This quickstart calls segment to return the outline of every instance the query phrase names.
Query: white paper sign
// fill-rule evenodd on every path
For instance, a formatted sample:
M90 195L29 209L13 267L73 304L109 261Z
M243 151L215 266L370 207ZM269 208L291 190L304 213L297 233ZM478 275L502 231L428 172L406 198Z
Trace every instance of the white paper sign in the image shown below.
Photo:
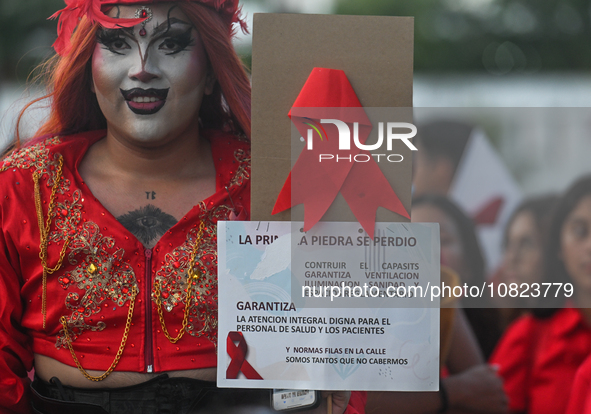
M222 387L352 390L433 391L438 389L439 367L439 308L431 302L429 295L416 293L419 287L429 292L428 286L439 285L439 227L433 224L377 223L375 239L369 239L357 223L319 223L309 232L303 233L301 223L279 222L218 222L218 267L219 323L217 386ZM337 289L339 294L352 297L336 297ZM321 299L317 295L329 296Z

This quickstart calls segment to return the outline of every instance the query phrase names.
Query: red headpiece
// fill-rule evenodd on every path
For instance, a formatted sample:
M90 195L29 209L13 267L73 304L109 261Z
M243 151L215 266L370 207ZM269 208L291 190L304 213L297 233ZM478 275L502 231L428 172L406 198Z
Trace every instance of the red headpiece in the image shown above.
M57 53L62 56L68 53L71 47L70 39L80 19L85 16L93 22L97 22L105 28L112 29L124 27L130 27L140 23L148 18L119 19L110 17L104 14L103 9L108 6L117 5L150 4L165 2L170 2L170 0L64 0L66 4L65 8L57 12L50 17L51 20L59 16L58 27L58 36L53 46ZM246 31L246 24L241 16L241 11L238 5L238 0L172 0L178 2L191 2L200 3L213 8L219 12L231 27L233 23L239 23L242 29Z

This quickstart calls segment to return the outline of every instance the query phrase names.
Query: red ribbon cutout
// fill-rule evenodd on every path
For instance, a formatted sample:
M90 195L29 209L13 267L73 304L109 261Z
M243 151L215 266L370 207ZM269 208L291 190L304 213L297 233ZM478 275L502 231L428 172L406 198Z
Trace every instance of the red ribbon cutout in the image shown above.
M247 344L243 336L242 332L230 331L227 338L227 352L231 359L230 363L225 374L227 379L236 379L239 373L242 372L247 379L261 380L263 379L253 367L246 360L246 356L248 349ZM233 342L238 342L237 345Z
M386 179L375 160L368 151L363 151L357 148L352 139L354 129L353 124L358 122L359 142L364 144L373 128L344 72L340 70L314 68L289 113L290 118L302 136L307 138L308 125L312 119L328 131L326 139L314 139L312 150L304 149L294 165L281 191L271 214L276 214L299 204L304 204L304 231L308 231L321 219L340 192L361 225L372 239L374 235L376 210L381 206L410 219L408 213ZM318 123L322 119L337 119L346 123L351 133L350 150L339 150L338 128L330 123ZM337 154L341 161L330 160L319 162L320 154ZM362 153L361 159L370 161L365 162L343 161L344 157L352 159Z

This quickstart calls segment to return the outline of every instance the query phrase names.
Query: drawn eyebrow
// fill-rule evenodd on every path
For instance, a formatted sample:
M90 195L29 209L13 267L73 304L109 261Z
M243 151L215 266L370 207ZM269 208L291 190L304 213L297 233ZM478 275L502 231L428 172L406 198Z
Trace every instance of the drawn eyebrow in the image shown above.
M125 27L120 29L121 30L130 37L133 37L134 35L134 31L133 27L131 27L127 28Z
M116 29L109 29L101 27L100 27L97 33L98 37L116 37L120 36L121 33L125 34L128 37L133 38L133 28L120 27Z
M189 26L193 26L189 23L174 17L170 17L167 21L160 24L154 29L152 36L154 38L159 36L164 33L165 33L170 30L171 26L174 24L180 24Z
M189 26L193 26L191 24L182 20L173 17L169 19L169 21L162 23L155 28L152 37L156 38L162 34L168 32L173 24L180 24ZM119 33L123 33L129 37L134 39L134 32L133 27L120 27L116 29L111 29L101 28L98 30L106 35L115 36Z

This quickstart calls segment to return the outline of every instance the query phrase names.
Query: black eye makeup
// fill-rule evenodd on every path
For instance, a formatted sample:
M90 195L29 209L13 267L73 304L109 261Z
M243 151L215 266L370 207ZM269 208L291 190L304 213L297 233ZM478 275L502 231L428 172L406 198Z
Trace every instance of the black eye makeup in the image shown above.
M181 20L174 18L169 18L167 22L159 25L153 30L151 44L156 44L158 49L162 51L167 55L173 55L186 50L195 44L195 40L192 34L193 26ZM104 49L116 54L121 55L125 54L126 50L131 49L130 42L138 43L133 28L110 29L100 28L97 32L97 42L103 45Z
M158 49L164 51L168 55L173 55L185 50L189 47L194 45L194 40L191 33L192 31L192 27L188 27L187 29L181 29L173 28L168 31L160 38L155 41L158 43Z
M105 49L106 49L116 54L120 54L121 55L124 50L130 49L130 46L127 41L128 34L124 30L120 29L106 29L102 28L97 31L97 42L103 45Z

